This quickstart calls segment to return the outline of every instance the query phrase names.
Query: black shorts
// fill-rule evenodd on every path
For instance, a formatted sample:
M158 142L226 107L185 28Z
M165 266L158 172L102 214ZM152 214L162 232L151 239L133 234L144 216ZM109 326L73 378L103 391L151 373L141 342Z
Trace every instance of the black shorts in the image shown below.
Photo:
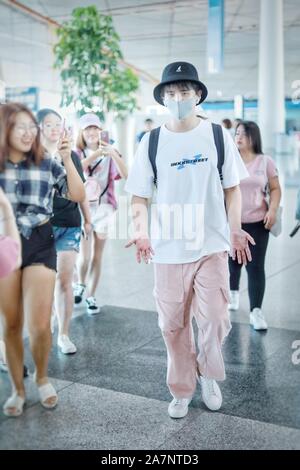
M22 254L22 262L21 269L34 265L43 265L56 272L56 261L57 257L55 245L55 241L52 226L50 222L48 222L33 229L30 238L26 239L21 234Z

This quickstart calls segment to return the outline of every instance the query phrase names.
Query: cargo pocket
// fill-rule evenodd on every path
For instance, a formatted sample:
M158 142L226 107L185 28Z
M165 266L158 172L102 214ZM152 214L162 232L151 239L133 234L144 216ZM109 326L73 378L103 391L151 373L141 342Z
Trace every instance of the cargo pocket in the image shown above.
M228 305L230 302L230 296L229 289L224 287L221 287L221 290L225 300Z
M183 269L183 265L173 265L155 264L154 274L155 280L155 285L153 293L156 300L156 303L159 316L159 327L165 332L177 330L179 328L183 328L184 324L184 292Z
M221 347L224 341L231 329L230 317L228 312L229 292L228 288L221 286L223 287L211 288L201 287L199 291L197 301L198 299L199 315L197 321L199 327L203 334L202 343L219 345L215 347L220 353Z
M224 343L226 338L231 330L232 327L229 314L228 305L230 302L230 295L229 288L224 287L220 287L224 298L226 302L226 306L223 315L223 321L218 333L221 345L222 347Z
M218 321L218 319L223 317L225 312L227 312L227 306L229 302L229 290L225 287L208 287L200 286L197 292L197 302L199 303L199 307L201 315L209 321L214 320Z

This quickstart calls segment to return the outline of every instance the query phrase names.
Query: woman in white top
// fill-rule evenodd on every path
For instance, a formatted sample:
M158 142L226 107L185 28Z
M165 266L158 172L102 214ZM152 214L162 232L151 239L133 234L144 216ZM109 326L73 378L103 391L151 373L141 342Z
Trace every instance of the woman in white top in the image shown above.
M92 231L92 235L82 240L80 248L78 282L75 291L75 304L81 304L85 290L86 294L87 313L92 314L100 313L100 308L95 297L95 292L100 278L102 257L109 227L112 222L117 205L114 190L114 181L121 178L127 178L127 169L125 164L118 151L109 144L101 140L101 135L102 125L97 115L90 113L82 116L79 121L80 129L77 141L77 147L81 160L86 179L86 191L89 198L89 206L91 215Z

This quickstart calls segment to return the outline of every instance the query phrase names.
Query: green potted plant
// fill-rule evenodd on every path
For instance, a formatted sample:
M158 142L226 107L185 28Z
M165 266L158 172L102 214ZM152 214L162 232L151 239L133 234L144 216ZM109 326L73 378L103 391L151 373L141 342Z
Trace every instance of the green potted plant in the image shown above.
M139 84L138 78L133 71L120 65L119 61L122 57L119 43L120 39L113 26L112 17L101 14L94 5L83 8L77 8L73 10L71 19L63 23L61 27L57 29L58 41L54 47L55 61L54 65L60 72L63 87L61 105L68 106L73 103L79 115L92 111L99 115L100 119L104 120L104 114L114 111L118 117L123 118L136 108L136 94Z

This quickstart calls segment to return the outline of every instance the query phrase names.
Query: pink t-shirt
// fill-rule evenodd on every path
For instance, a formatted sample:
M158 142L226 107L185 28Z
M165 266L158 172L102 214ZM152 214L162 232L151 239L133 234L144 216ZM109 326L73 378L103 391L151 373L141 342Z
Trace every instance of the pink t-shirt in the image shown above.
M244 179L240 182L240 186L242 195L242 223L255 223L263 220L268 208L265 199L265 189L269 179L279 175L274 162L270 156L264 155L257 155L253 161L245 164L250 177Z
M19 247L16 241L9 237L4 236L0 236L0 278L6 277L15 269L19 253Z

